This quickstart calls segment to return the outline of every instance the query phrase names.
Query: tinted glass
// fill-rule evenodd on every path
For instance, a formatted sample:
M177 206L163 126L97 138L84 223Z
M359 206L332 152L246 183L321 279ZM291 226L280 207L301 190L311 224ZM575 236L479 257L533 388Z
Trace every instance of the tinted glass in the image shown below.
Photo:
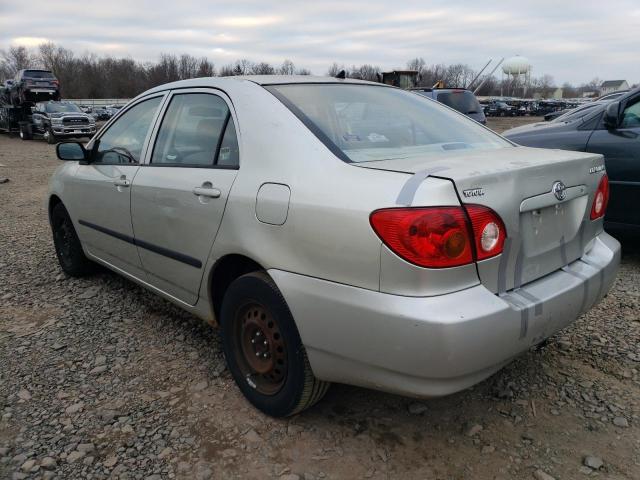
M93 161L99 163L137 163L140 159L140 155L152 121L160 104L162 97L156 97L140 103L129 109L116 120L100 138L96 157Z
M632 104L626 107L623 113L622 122L621 120L620 128L635 128L640 127L640 98Z
M361 162L405 158L461 148L470 149L494 149L512 146L495 134L478 125L475 121L451 111L435 102L409 92L387 87L363 85L305 84L271 86L267 88L282 99L288 107L306 123L309 128L339 156L346 161Z
M26 70L23 75L24 78L46 79L51 79L55 78L51 72L47 71L30 70Z
M44 110L49 113L77 112L82 112L75 104L69 103L46 103Z
M591 103L572 109L565 113L552 120L553 123L560 123L577 119L585 116L593 111L592 109L602 104Z
M172 99L163 120L156 142L151 162L153 164L166 164L180 166L212 166L229 111L225 101L215 95L195 93L175 95Z
M437 94L437 100L442 103L464 114L473 113L478 113L482 111L482 108L473 93L466 91L455 91L451 92L441 92Z

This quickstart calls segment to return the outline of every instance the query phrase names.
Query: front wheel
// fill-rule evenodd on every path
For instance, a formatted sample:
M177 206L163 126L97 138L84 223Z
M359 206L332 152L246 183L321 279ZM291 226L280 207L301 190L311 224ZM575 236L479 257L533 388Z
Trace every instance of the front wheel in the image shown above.
M30 140L33 138L31 130L27 125L20 125L19 130L19 135L22 140Z
M52 209L50 218L54 244L57 257L62 270L69 275L75 277L84 276L93 272L96 265L85 256L79 239L74 228L72 221L66 209L62 203L58 203Z
M310 407L322 398L329 387L329 383L315 379L293 318L282 295L271 278L265 272L254 272L242 276L231 283L224 297L221 312L220 330L224 352L230 371L243 394L256 408L269 415L276 417L290 416Z
M57 140L53 132L50 127L46 128L44 136L48 144L56 144Z

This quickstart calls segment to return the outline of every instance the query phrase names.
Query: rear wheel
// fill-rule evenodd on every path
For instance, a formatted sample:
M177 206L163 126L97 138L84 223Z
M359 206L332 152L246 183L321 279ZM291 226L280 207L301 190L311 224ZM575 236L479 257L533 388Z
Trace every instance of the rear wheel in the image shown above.
M221 313L221 334L224 352L230 371L243 394L256 408L269 415L276 417L290 416L310 407L322 398L330 384L316 379L312 371L293 318L284 299L272 279L265 272L253 272L240 277L230 284L224 298Z
M81 243L77 235L70 217L66 209L62 203L58 203L52 210L51 215L51 225L56 253L58 260L63 271L69 275L75 277L84 276L93 272L95 268L95 264L88 259L84 254Z

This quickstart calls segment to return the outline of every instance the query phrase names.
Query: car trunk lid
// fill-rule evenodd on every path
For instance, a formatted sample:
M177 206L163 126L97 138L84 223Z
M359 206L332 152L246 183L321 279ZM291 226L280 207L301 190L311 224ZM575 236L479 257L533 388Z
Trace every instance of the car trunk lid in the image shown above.
M591 203L604 169L601 155L553 150L545 150L521 147L493 150L454 150L424 158L408 158L362 163L357 166L410 173L419 178L429 175L452 181L462 203L483 205L492 208L502 219L508 234L503 253L496 257L478 262L478 273L483 284L492 291L497 292L513 289L550 273L581 257L586 246L602 228L602 221L591 222L590 217ZM398 202L408 198L405 191ZM564 199L561 186L559 182L564 186Z

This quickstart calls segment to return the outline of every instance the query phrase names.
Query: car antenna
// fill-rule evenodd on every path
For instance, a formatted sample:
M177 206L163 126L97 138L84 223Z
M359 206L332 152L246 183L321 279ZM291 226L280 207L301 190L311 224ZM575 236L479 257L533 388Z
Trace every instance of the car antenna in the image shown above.
M346 77L346 73L344 69L343 69L334 77L340 79L345 79Z

